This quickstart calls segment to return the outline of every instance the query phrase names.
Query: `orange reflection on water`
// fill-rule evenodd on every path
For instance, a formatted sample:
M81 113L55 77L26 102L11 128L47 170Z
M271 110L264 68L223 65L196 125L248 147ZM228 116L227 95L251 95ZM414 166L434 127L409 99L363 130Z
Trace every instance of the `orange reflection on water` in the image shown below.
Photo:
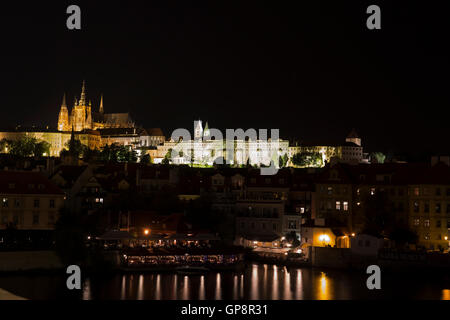
M279 291L278 271L278 267L275 265L273 265L273 276L272 287L273 285L272 291L273 289L272 299L276 300L279 298L279 294L278 289Z
M204 300L205 298L205 285L204 278L205 278L203 274L200 278L200 283L199 294L199 298L200 300Z
M318 294L318 300L329 300L331 299L329 289L329 285L328 280L324 272L322 272L319 281L317 290Z
M290 284L290 275L286 267L283 268L284 278L284 299L288 300L292 299Z
M253 264L252 266L251 283L251 294L250 299L259 299L258 284L258 266L257 264Z
M218 300L222 299L221 294L222 294L221 285L221 277L220 273L217 273L216 278L216 288L215 299Z
M160 300L161 298L161 278L160 274L158 274L156 280L156 292L155 299Z
M185 300L189 299L189 280L188 276L184 276L183 283L183 298L181 299Z
M303 299L303 294L302 279L302 275L301 270L297 270L297 279L296 286L297 292L296 299L300 300Z
M143 300L144 296L144 276L140 274L138 282L138 287L137 300Z

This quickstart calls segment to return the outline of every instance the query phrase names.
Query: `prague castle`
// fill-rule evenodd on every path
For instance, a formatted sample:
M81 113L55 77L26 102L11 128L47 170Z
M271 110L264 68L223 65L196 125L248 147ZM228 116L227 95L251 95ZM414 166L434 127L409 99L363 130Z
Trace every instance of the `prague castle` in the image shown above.
M57 124L58 131L72 131L72 127L75 132L79 132L85 130L95 130L107 128L135 128L135 124L131 119L128 113L104 113L103 100L103 96L101 96L98 112L92 112L92 102L87 100L85 82L83 81L81 94L79 101L75 97L75 102L69 117L69 111L66 102L66 97L64 95L58 118L58 126Z
M189 138L184 140L167 140L159 128L145 129L135 124L128 113L105 113L102 94L98 108L93 109L92 103L87 97L86 83L83 81L79 99L75 98L73 105L70 111L64 93L58 116L56 130L48 127L41 129L34 127L26 129L20 126L0 132L0 141L18 141L25 137L30 137L50 144L49 153L42 155L58 157L63 149L67 149L72 133L82 144L91 149L100 149L106 145L117 144L125 146L136 151L138 156L148 153L154 163L160 163L174 150L178 150L178 155L171 157L170 162L174 164L193 164L203 166L212 166L219 160L235 165L269 166L271 162L277 164L283 159L284 165L293 166L322 166L333 158L340 162L355 163L367 162L367 155L362 152L361 140L355 131L351 132L344 143L336 145L312 145L290 146L287 140L265 140L237 139L233 140L233 151L227 148L229 140L222 138L218 139L210 137L210 130L208 124L203 129L201 121L195 122L194 133L194 139ZM296 154L303 154L308 158L302 159L298 165L290 162ZM5 149L0 152L4 153L9 151Z
M155 132L151 129L146 130L136 125L128 113L104 113L103 96L101 96L98 109L95 112L92 107L92 103L87 97L86 83L83 80L81 92L79 99L75 98L74 104L69 112L65 93L60 107L56 129L30 127L32 128L25 128L19 125L12 129L0 131L0 140L15 141L19 140L25 137L35 138L39 141L47 141L50 145L50 152L49 156L59 156L61 151L66 147L73 131L76 138L84 145L92 149L99 149L105 145L116 143L129 146L133 148L141 146L150 146L154 143L162 143L165 139L161 131L161 136L155 137L149 137L147 131Z

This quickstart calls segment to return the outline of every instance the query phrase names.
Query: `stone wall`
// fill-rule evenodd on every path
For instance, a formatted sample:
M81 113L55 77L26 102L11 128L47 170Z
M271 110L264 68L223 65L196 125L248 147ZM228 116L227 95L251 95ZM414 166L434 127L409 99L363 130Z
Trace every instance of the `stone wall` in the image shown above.
M42 270L47 270L63 268L63 266L57 254L53 251L13 251L11 252L0 252L0 272L14 272L19 271Z

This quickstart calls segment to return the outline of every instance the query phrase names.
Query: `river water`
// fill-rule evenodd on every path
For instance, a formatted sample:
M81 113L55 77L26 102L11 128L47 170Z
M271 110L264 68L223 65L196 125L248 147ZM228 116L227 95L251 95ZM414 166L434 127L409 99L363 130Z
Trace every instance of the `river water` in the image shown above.
M87 299L115 300L128 299L134 300L161 299L183 299L204 300L231 299L310 300L373 299L439 299L450 300L450 287L449 283L428 275L417 276L413 274L381 275L381 290L368 290L366 286L367 275L363 272L350 272L337 270L302 268L294 268L256 263L248 265L243 272L212 272L201 275L191 275L187 276L174 273L151 273L119 274L107 276L94 276L84 279L82 290L69 291L66 287L66 276L62 274L56 275L32 275L28 276L18 275L0 276L0 287L13 293L31 299Z

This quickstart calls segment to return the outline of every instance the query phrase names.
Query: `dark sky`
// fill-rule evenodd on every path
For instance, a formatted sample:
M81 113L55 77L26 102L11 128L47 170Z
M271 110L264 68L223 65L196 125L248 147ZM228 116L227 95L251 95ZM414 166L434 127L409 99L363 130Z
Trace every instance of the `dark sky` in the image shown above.
M0 127L21 124L56 125L62 94L66 92L71 106L75 95L79 96L82 79L87 81L88 96L96 109L102 91L106 112L131 112L136 121L146 127L161 127L169 137L173 129L181 127L192 130L193 120L200 118L217 128L279 128L282 137L324 144L343 140L353 126L359 132L368 151L429 151L449 154L449 117L445 115L449 107L450 84L449 25L448 10L442 6L444 1L413 2L409 1L243 1L161 1L69 1L45 1L21 2L7 6L2 3L0 28L1 42L1 108ZM82 12L82 31L73 31L66 29L66 7L71 4L79 4ZM369 4L378 4L382 11L382 29L373 31L366 29L366 9Z

